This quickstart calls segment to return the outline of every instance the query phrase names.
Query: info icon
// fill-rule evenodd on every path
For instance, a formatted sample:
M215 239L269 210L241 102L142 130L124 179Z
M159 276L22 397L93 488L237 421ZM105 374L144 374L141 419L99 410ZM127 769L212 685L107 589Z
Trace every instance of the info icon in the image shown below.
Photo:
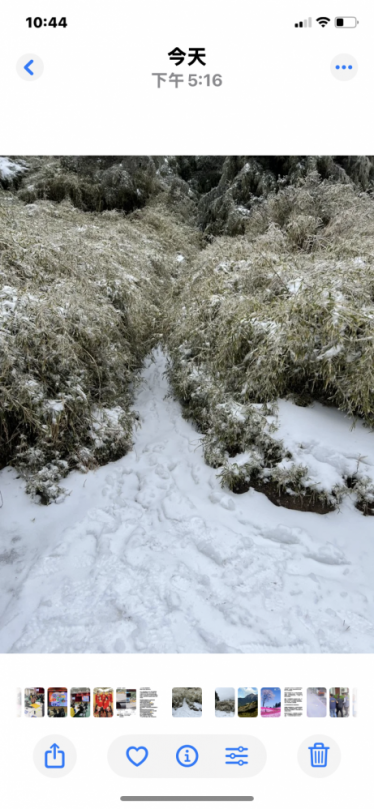
M337 55L332 61L330 67L332 73L337 80L342 81L349 81L357 76L358 68L357 60L352 55L345 53Z
M187 744L181 746L177 751L176 755L176 759L179 765L185 768L189 768L194 766L198 762L199 756L197 749L191 745Z

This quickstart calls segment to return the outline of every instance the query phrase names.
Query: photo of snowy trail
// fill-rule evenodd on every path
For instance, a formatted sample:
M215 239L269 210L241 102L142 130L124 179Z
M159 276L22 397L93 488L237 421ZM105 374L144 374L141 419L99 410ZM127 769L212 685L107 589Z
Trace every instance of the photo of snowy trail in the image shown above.
M65 156L0 157L0 653L374 653L374 156ZM253 715L251 704L241 715Z
M322 696L314 692L310 689L308 692L307 701L307 712L309 717L322 718L326 716L326 695Z
M358 511L347 496L337 511L323 515L279 508L253 489L240 496L222 488L216 471L204 463L200 435L194 426L183 418L181 407L171 394L165 373L167 359L159 348L146 360L134 406L140 418L132 449L123 458L84 475L72 471L63 483L70 495L44 508L25 495L25 483L10 466L0 472L1 509L0 598L0 653L263 653L374 652L373 521ZM374 435L360 423L353 430L351 420L336 410L318 405L304 409L284 400L279 407L280 434L289 444L291 425L295 425L293 452L299 442L296 427L303 433L303 453L308 455L308 464L333 480L336 470L364 455L367 466L374 469Z

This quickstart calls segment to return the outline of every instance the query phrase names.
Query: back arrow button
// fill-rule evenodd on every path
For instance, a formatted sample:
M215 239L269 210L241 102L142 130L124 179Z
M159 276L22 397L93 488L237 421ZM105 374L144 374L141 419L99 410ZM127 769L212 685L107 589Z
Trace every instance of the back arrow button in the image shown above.
M25 54L18 59L16 67L18 75L24 80L29 82L37 80L42 75L44 68L41 58L34 54Z
M32 59L30 59L28 63L25 66L24 64L24 69L30 76L34 76L34 72L30 69L31 65L34 64L34 60Z

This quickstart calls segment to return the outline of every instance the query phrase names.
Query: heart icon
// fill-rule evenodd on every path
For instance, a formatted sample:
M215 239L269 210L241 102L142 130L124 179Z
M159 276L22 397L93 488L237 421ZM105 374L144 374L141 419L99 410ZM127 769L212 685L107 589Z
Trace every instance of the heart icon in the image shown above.
M138 767L145 762L148 756L148 749L143 746L138 747L138 748L134 746L130 746L126 751L126 755L128 759L134 766Z

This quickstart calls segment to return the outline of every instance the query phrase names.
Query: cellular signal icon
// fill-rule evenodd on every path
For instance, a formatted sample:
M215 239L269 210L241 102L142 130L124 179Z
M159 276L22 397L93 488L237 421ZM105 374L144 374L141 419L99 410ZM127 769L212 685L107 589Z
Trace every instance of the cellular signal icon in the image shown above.
M316 19L320 26L324 28L330 21L330 18L326 17L327 16L323 16Z
M295 23L295 27L298 28L308 28L312 27L312 18L310 17L306 19L297 23Z

